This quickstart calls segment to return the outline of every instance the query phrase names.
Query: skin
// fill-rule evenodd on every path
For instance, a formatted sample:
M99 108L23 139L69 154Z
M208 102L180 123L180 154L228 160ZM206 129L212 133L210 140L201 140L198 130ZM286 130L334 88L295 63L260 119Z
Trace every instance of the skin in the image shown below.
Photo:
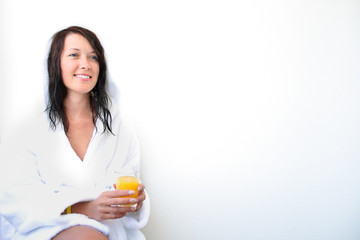
M92 201L86 202L82 202L72 205L72 212L85 214L90 218L100 221L111 219L115 219L123 217L129 212L135 212L139 210L142 206L142 204L146 197L143 184L139 184L139 194L137 198L118 198L120 197L132 195L133 193L126 190L116 190L103 192L98 198ZM120 207L117 205L130 204L132 203L137 203L136 208L132 206L122 206Z
M69 128L67 136L72 147L80 159L83 161L95 127L92 121L92 113L90 107L89 94L96 84L99 73L99 66L96 55L91 45L84 37L79 34L70 34L65 38L64 47L60 62L64 84L66 86L68 93L64 101L65 112L69 121ZM72 213L80 213L99 221L124 217L129 212L133 212L137 211L141 208L146 196L144 191L145 187L143 184L139 184L139 193L137 198L118 198L134 194L126 190L116 190L103 192L99 197L91 201L75 203L72 207ZM89 229L83 226L75 226L63 231L53 238L54 240L65 239L108 239L96 230L93 230L100 234L89 234L95 238L87 238ZM118 207L118 205L128 204L137 202L137 207L127 206ZM83 78L78 75L87 76L87 78ZM76 238L71 237L76 235ZM66 210L62 213L65 214Z
M82 240L108 240L108 238L103 234L93 228L86 226L73 226L61 232L55 236L52 240L67 240L71 239Z
M62 72L62 76L64 84L68 90L68 94L72 97L73 94L81 96L83 94L87 95L95 86L97 82L100 69L96 54L94 50L90 44L82 35L78 34L70 34L65 38L64 47L60 61L60 65ZM89 78L83 78L78 75L83 75Z
M97 61L97 57L91 45L84 37L79 34L69 34L65 39L63 52L61 56L60 63L64 85L67 87L67 95L64 101L65 111L69 121L69 129L67 135L70 143L72 147L82 161L84 158L95 127L92 121L92 113L90 107L89 93L95 86L97 82L99 73L99 64ZM86 76L90 78L83 78L79 76Z

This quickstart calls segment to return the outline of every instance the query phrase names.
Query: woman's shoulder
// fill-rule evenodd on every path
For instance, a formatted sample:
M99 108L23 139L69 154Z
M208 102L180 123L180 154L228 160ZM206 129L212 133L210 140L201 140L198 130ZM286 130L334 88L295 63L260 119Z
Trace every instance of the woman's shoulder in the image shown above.
M30 153L34 153L38 151L38 149L45 148L46 150L46 146L51 143L50 139L51 135L49 131L49 124L46 117L46 113L33 114L27 116L22 119L19 122L8 127L7 131L5 131L2 137L2 146L4 150L14 152L18 154L22 154L26 152Z
M111 106L110 110L112 117L112 125L113 133L116 134L121 132L123 133L127 132L128 133L134 133L134 126L133 121L130 115L123 108L119 103L117 100L113 100Z

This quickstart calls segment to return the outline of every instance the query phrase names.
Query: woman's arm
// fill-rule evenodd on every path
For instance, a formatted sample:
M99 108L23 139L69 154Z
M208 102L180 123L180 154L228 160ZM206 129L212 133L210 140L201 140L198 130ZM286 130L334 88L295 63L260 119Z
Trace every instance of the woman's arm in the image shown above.
M91 201L80 202L75 204L71 206L71 213L77 213L85 215L92 219L99 221L110 219L115 219L123 217L129 212L134 212L138 209L136 207L128 206L122 206L120 205L138 203L140 198L141 201L142 197L134 198L121 198L119 197L129 196L135 193L133 191L121 190L115 190L113 191L108 191L104 192L97 198ZM67 213L66 208L63 213L63 215Z

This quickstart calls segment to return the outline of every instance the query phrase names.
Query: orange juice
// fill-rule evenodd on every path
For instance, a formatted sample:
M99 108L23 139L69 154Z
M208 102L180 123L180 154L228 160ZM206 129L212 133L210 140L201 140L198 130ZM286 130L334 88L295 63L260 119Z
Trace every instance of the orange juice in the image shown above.
M135 192L134 194L129 196L124 196L120 198L136 198L138 195L138 189L139 181L136 177L132 176L122 176L117 179L116 188L118 190L134 190ZM126 205L136 205L134 204L123 204Z

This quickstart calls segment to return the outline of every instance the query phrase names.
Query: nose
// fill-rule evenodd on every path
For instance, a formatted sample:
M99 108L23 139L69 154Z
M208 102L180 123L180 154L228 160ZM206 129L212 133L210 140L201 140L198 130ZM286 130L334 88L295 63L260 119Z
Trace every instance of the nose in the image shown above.
M88 59L86 58L82 58L81 62L80 63L80 68L86 70L90 70L91 68L91 66Z

